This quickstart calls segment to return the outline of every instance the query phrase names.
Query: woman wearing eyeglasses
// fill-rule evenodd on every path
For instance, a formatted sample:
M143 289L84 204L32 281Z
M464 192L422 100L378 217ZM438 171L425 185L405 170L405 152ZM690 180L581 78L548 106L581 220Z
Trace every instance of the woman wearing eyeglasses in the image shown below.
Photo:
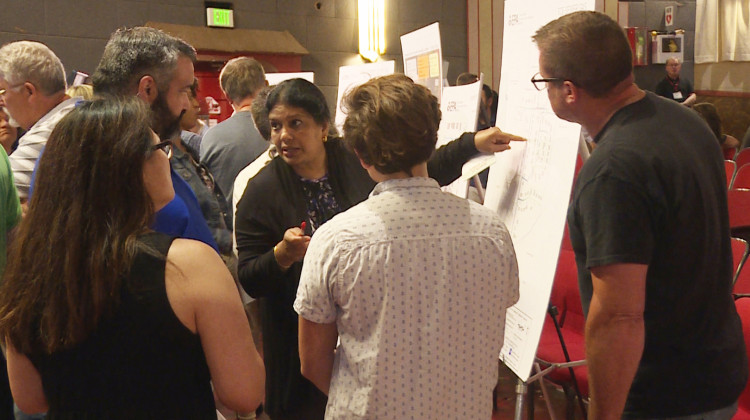
M38 168L35 190L27 216L20 225L0 292L0 335L7 346L8 372L15 402L26 413L48 412L49 419L107 418L216 419L212 385L219 400L236 411L252 412L263 399L264 368L252 341L250 331L234 282L216 252L201 242L170 237L147 228L155 212L174 197L169 164L170 142L160 142L148 125L148 111L142 102L135 98L126 100L99 99L79 106L62 119L53 130Z

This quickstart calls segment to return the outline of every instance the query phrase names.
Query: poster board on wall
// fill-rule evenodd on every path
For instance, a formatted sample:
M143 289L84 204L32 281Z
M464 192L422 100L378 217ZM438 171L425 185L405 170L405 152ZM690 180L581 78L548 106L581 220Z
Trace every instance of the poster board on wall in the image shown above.
M443 85L443 63L439 25L437 22L401 36L401 42L404 65L404 73L417 83L424 85L441 101Z

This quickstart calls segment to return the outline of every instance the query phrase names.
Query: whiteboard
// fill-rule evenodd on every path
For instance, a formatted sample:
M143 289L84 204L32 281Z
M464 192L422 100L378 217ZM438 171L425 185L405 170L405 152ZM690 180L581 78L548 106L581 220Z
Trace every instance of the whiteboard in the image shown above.
M440 103L443 86L443 64L439 23L432 24L401 36L401 42L404 65L404 73L414 81L427 87L437 98Z
M355 87L360 85L371 79L382 76L390 75L395 72L395 61L379 61L374 63L370 63L346 66L339 67L339 80L335 120L335 124L339 132L342 133L342 129L347 115L341 107L342 100L345 94Z
M504 131L525 137L529 141L513 143L513 149L496 154L497 162L491 166L484 205L497 211L510 231L518 260L520 283L520 297L518 303L507 311L504 345L499 358L521 379L526 381L530 375L545 318L563 233L567 208L569 201L580 135L580 126L559 119L551 110L546 91L537 91L529 80L538 72L538 50L531 38L538 28L560 16L579 10L594 10L596 0L506 0L504 14L503 54L498 104L497 125Z

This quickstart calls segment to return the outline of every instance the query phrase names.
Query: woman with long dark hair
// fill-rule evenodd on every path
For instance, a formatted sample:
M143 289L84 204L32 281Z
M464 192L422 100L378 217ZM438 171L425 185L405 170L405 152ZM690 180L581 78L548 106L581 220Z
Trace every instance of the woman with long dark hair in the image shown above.
M148 125L148 109L139 99L99 99L82 104L57 123L38 166L34 195L16 238L0 292L0 333L6 344L11 388L17 405L26 413L48 411L48 418L105 418L216 419L211 383L220 402L242 413L252 411L262 402L264 374L236 288L220 257L208 246L197 241L173 238L147 229L155 212L174 198L169 168L170 141L160 141Z

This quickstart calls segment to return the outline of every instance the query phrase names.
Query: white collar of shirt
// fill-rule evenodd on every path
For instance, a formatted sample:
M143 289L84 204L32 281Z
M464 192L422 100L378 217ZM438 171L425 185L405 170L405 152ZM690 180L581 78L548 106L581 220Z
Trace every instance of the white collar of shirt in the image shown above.
M60 103L48 112L33 125L29 130L29 132L33 131L36 128L43 126L49 122L56 123L60 118L55 119L61 112L74 107L76 103L84 99L81 97L74 97L64 101Z
M372 197L384 192L397 189L416 188L439 188L439 184L434 179L425 177L410 177L412 178L386 180L381 182L376 185L370 195Z

